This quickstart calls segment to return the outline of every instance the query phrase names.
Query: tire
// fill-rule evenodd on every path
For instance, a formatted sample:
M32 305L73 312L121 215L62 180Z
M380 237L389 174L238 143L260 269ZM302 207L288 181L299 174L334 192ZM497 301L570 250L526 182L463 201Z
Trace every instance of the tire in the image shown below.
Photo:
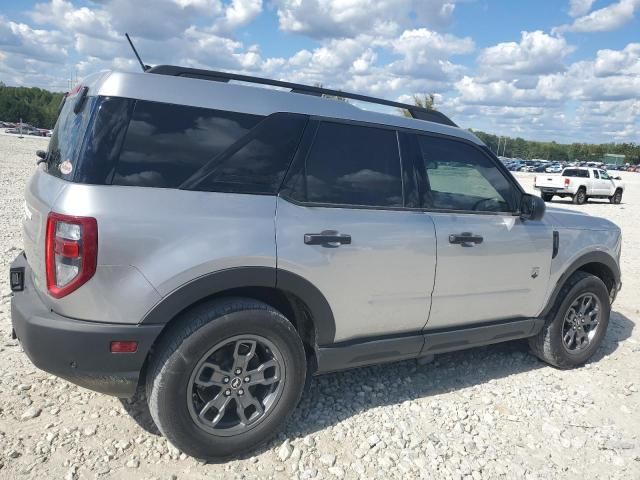
M579 205L586 203L587 199L586 191L582 186L576 193L573 197L573 203Z
M552 194L542 194L542 197L543 201L548 202L550 202L552 199L554 195Z
M609 321L610 313L609 293L602 280L591 274L581 271L576 271L566 282L560 291L554 307L547 317L544 327L536 336L529 338L529 343L532 353L542 360L558 368L567 369L582 365L597 351L605 335ZM565 319L574 303L582 301L589 296L595 297L599 302L599 318L597 326L593 331L593 336L582 347L578 349L578 333L574 333L574 350L565 344L566 335L571 335L571 327L566 331ZM585 333L586 325L582 327Z
M213 461L244 454L270 439L284 423L299 402L304 387L307 370L304 346L294 327L280 312L261 302L242 298L228 298L204 303L182 314L163 336L151 359L146 386L150 413L160 432L181 451L198 459ZM268 367L259 374L254 361L262 362L265 355L271 355L278 367ZM256 400L264 390L268 392L263 403L257 399L264 413L260 413L253 403L241 409L239 401ZM252 371L255 379L261 376L265 384L245 384ZM206 407L217 399L228 402L219 410ZM246 368L240 375L233 371L239 364L234 359L241 358ZM272 368L275 373L267 380L267 372ZM207 418L199 421L198 412ZM209 383L213 383L204 387L196 382ZM215 374L217 369L228 371ZM246 422L241 422L240 411Z
M622 195L623 193L621 189L617 189L614 194L613 196L609 197L609 200L611 204L620 204L622 200Z

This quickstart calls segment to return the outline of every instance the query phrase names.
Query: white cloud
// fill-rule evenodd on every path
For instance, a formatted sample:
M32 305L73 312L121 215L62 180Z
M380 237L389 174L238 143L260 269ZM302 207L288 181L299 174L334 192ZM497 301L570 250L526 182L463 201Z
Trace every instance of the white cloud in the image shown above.
M262 0L232 0L231 4L225 9L223 27L232 30L246 25L258 16L262 11Z
M363 32L380 35L389 36L412 24L415 18L421 26L428 28L443 27L451 21L457 0L302 0L275 0L280 27L283 31L302 33L315 38L338 38L348 36L356 36Z
M618 2L594 11L585 16L581 16L575 20L572 24L558 27L553 30L556 32L586 32L609 31L614 30L631 21L634 19L634 14L636 9L640 8L640 0L619 0Z
M521 74L533 75L550 73L564 70L564 58L575 49L562 37L549 35L541 31L528 32L522 31L520 43L512 42L501 43L483 50L478 59L479 66L486 74L493 78L498 78L506 75Z
M578 17L587 14L590 10L595 0L570 0L570 4L569 15L572 17Z

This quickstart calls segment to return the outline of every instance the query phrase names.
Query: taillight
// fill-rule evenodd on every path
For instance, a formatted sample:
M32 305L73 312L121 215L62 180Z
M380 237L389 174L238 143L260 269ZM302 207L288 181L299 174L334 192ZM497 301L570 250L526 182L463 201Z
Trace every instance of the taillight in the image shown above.
M570 185L570 180L569 178L565 178L564 181L564 183L565 187Z
M64 297L78 288L85 283L95 274L97 262L97 249L98 243L97 222L95 218L70 216L52 212L48 215L45 242L45 256L47 287L50 295L56 298Z

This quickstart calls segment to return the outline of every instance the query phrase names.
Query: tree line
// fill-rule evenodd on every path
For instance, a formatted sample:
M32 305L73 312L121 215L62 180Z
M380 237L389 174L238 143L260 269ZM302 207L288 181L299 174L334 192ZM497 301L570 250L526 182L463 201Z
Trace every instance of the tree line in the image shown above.
M53 128L57 117L58 108L64 94L52 92L43 89L32 87L9 87L0 82L0 121L18 123L22 118L22 122L27 123L39 128Z
M480 131L469 129L495 153L509 158L536 159L543 159L555 161L571 161L575 160L586 161L601 161L605 154L625 154L625 163L631 163L636 164L640 163L640 144L630 143L609 143L599 144L579 143L563 144L553 141L549 142L533 141L526 140L522 138L502 137Z

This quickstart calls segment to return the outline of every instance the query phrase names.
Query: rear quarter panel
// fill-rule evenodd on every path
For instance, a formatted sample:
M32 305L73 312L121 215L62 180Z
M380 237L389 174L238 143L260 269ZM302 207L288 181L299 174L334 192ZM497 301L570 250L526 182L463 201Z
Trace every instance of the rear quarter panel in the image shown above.
M266 266L275 268L275 236L274 225L275 197L187 191L155 188L85 185L69 183L55 203L54 211L65 214L96 217L98 224L98 268L96 274L90 281L68 296L55 301L55 310L60 314L88 320L138 324L152 307L173 290L200 276L220 270L240 266Z

